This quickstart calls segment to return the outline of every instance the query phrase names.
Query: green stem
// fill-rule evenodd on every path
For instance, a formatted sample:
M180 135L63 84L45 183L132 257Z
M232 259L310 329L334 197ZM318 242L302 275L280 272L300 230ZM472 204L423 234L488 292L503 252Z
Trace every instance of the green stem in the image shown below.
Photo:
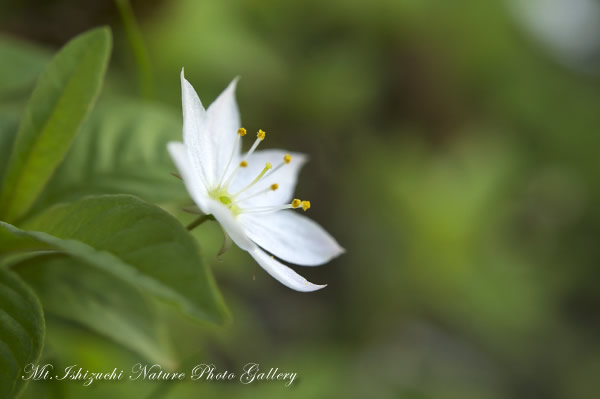
M140 28L136 21L134 13L129 0L114 0L120 15L124 27L125 33L131 47L138 71L139 86L141 94L144 98L151 99L155 98L155 88L152 70L149 56L145 46Z
M214 220L214 217L211 215L201 215L187 226L186 228L189 232L201 224L208 220Z

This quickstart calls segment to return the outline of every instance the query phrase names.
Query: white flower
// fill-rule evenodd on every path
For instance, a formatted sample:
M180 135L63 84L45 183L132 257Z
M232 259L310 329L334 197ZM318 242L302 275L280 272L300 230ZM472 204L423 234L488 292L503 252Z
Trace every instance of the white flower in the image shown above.
M311 283L269 254L291 263L306 266L322 265L345 251L318 223L298 213L300 209L307 210L310 206L310 201L292 200L298 172L307 159L303 154L286 152L282 150L255 150L265 138L265 133L260 129L250 150L246 154L241 153L241 141L247 130L241 127L239 112L235 98L236 78L213 103L205 110L194 89L181 71L183 119L183 142L169 142L168 148L190 195L201 211L208 215L213 215L228 236L242 249L246 251L272 276L288 287L298 291L313 291L326 286Z

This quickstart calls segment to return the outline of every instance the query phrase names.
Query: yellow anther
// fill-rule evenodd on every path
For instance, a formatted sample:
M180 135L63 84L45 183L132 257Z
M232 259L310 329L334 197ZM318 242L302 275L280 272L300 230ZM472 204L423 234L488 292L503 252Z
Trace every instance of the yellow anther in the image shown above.
M289 164L291 162L292 158L290 154L286 154L283 158L284 162L287 164Z
M257 138L261 140L264 140L266 135L266 134L262 129L257 132Z
M279 185L276 183L275 183L270 186L271 190L272 190L274 191L278 189Z
M268 162L265 164L265 169L267 170L272 169L272 164Z
M242 127L243 128L238 129L237 133L241 136L245 136L247 133L246 129Z
M248 162L246 161L241 161L240 163L240 167L246 168L248 166Z
M293 208L297 208L301 206L302 202L302 201L298 199L294 199L291 204Z
M311 205L310 201L303 201L302 200L301 205L304 211L308 210L311 206Z

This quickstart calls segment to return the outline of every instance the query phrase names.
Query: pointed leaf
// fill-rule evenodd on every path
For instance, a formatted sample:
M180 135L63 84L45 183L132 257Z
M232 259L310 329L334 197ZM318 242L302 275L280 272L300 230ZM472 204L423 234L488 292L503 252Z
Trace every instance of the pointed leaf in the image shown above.
M221 322L227 317L227 312L209 270L202 261L194 239L177 220L161 209L128 195L109 195L88 198L69 204L62 204L51 208L26 223L23 230L0 221L0 255L22 250L45 250L52 249L62 251L148 292L178 305L190 315L210 321Z
M13 221L24 215L31 206L65 155L79 127L91 109L100 90L109 57L111 42L111 35L108 28L99 28L80 35L66 44L42 73L24 112L18 133L13 146L0 196L0 218L7 221Z

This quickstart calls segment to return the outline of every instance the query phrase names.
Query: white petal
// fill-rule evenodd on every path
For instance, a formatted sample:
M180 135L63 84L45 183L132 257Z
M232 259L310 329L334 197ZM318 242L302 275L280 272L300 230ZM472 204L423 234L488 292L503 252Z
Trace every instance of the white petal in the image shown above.
M249 239L245 233L239 220L233 216L232 212L226 206L211 198L207 200L207 213L212 214L235 243L239 247L244 250L249 251L257 247L250 239Z
M238 138L237 130L241 127L240 117L238 108L235 97L235 92L238 79L236 77L229 85L207 109L207 129L213 141L214 156L216 161L215 172L217 179L220 179L223 175L230 159ZM239 162L239 155L241 152L241 145L237 145L231 167L236 166Z
M198 207L205 213L207 213L207 209L206 205L207 199L207 194L203 179L201 172L195 169L191 164L188 152L186 149L184 144L180 142L169 142L167 146L169 152L182 178L188 192Z
M191 84L184 78L184 71L182 68L181 75L182 98L183 120L183 140L190 155L191 164L203 175L205 183L210 187L214 187L215 179L214 175L215 165L214 150L210 134L207 128L206 118L206 113L198 96Z
M240 170L230 185L229 192L234 194L241 190L253 181L264 168L267 162L271 163L274 168L278 166L283 160L284 155L289 153L292 157L291 162L282 166L282 167L273 173L270 172L262 179L250 189L239 195L239 199L250 196L255 193L269 188L272 184L277 183L279 188L275 191L271 191L240 203L240 208L277 205L288 203L292 200L299 172L306 161L307 157L303 154L274 149L270 149L254 152L247 160L249 166Z
M287 266L286 266L279 262L259 248L256 248L248 253L250 254L263 269L273 277L288 287L297 291L306 292L314 291L326 287L326 285L317 285L310 282Z
M257 213L241 214L239 218L248 237L258 245L284 261L305 266L314 266L323 264L343 253L344 249L337 243L335 239L318 224L304 215L300 215L297 210L285 210L272 213Z

